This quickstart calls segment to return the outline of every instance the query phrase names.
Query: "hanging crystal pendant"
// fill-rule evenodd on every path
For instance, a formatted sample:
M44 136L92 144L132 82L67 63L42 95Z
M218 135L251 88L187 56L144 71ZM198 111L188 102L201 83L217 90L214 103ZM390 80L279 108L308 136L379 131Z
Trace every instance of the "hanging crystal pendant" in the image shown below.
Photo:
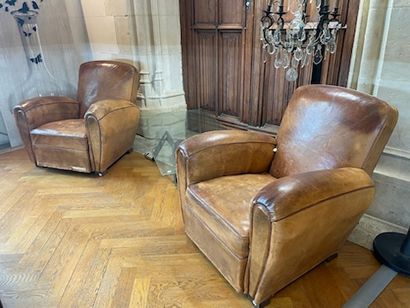
M283 62L282 65L284 69L285 67L285 69L289 67L290 65L290 53L288 52L284 52Z
M290 9L293 17L286 25L283 16L290 12L284 12L283 5L278 5L276 13L272 9L272 0L268 9L264 11L265 15L261 19L264 30L263 35L266 49L268 53L275 54L274 67L278 69L282 68L286 69L286 79L290 81L295 81L298 77L298 73L299 67L304 68L310 60L317 65L321 63L326 55L335 53L337 48L337 32L343 25L337 20L338 12L337 6L332 14L329 10L329 2L322 0L309 0L309 3L316 7L319 17L319 22L312 23L317 27L307 29L307 8L308 0L294 0L297 4L296 10ZM282 1L276 1L276 5L284 2ZM332 19L328 18L331 14Z
M302 51L301 47L297 47L294 53L294 58L298 61L302 60L303 56L303 49Z
M270 44L271 45L266 45L267 51L269 54L274 55L272 54L276 53L277 49L274 45Z
M334 54L336 51L336 42L332 40L333 41L331 41L326 45L326 49L330 54Z
M277 69L278 69L282 66L284 62L283 58L284 54L284 51L282 47L280 47L277 52L274 63L274 67Z
M281 42L281 31L278 29L277 28L274 32L273 37L273 42L275 45L279 45Z
M318 45L315 52L313 61L315 65L317 65L321 63L323 59L322 50L322 46L320 45Z
M286 73L286 80L291 81L289 82L293 82L297 80L298 78L298 73L296 69L292 67L288 69Z
M304 68L307 64L308 59L308 55L305 51L303 54L303 56L301 62L301 68Z

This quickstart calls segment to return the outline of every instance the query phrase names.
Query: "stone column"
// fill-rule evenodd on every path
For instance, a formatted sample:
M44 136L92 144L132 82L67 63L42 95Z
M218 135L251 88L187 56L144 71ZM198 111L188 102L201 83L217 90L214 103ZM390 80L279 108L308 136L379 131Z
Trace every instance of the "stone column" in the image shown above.
M394 132L372 176L376 186L376 199L351 236L351 240L370 249L374 238L378 233L389 231L407 233L410 214L408 203L410 196L410 134L410 105L408 101L410 94L409 84L410 80L410 36L408 32L402 29L407 29L407 17L410 13L410 1L378 0L363 0L359 19L351 71L350 86L378 97L388 102L399 110L399 120Z
M140 89L138 96L138 104L143 111L154 110L177 110L186 109L185 96L183 91L181 45L179 15L179 4L177 0L108 0L104 1L96 0L81 0L83 7L90 43L94 58L117 59L130 62L139 68L141 74Z

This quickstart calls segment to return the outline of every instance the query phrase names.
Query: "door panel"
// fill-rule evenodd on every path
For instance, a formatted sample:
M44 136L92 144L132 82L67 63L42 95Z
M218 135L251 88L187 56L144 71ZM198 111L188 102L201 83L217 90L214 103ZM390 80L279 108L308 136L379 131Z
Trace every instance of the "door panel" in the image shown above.
M195 51L196 55L196 67L194 71L198 81L197 86L197 95L196 99L199 108L201 108L213 111L216 109L218 80L217 75L217 50L215 47L217 43L217 33L214 31L198 30L196 33L196 38L197 42Z
M240 117L243 103L243 74L239 74L243 69L243 36L242 31L220 31L219 38L220 38L219 47L219 64L218 66L220 77L219 103L218 114L226 114L238 117Z
M269 0L249 0L250 6L246 9L244 0L179 0L181 11L184 87L189 109L202 108L215 112L218 118L233 126L247 128L251 125L270 132L273 125L279 125L290 98L298 86L317 82L346 86L355 32L359 1L351 0L339 0L340 20L347 25L347 29L342 29L338 39L338 51L333 55L328 55L321 65L316 66L311 62L304 68L299 70L299 78L297 82L291 83L285 80L285 70L273 68L273 57L262 51L262 43L260 39L260 20ZM316 9L309 0L307 12L311 20L317 20ZM295 11L297 0L285 0L285 10ZM337 0L329 0L332 11ZM289 19L292 15L286 14L285 19Z
M245 9L244 0L185 0L181 5L187 9L191 8L190 16L191 20L190 25L182 21L181 24L190 27L183 32L187 38L193 41L192 46L189 42L182 45L186 47L186 63L193 63L187 60L194 58L194 68L185 68L190 72L184 74L187 84L192 85L192 80L196 80L195 91L188 89L187 94L188 107L193 108L203 108L214 112L218 115L229 115L241 120L244 101L244 86L245 75L243 71L245 60L251 61L251 45L245 45L246 34L246 15L249 10ZM248 84L250 88L250 79L246 78Z
M193 12L193 26L196 28L212 27L216 27L218 22L218 16L217 12L218 8L218 0L206 0L208 1L200 0L193 0L193 6L192 4Z
M221 28L231 27L232 28L243 29L245 26L245 17L246 13L245 6L243 0L220 0L219 7L219 18L218 27Z

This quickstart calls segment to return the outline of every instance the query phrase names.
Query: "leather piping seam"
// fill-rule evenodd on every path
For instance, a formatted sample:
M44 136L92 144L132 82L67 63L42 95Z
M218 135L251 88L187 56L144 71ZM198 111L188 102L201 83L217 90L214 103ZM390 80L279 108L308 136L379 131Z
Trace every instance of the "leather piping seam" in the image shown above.
M374 185L370 186L368 186L362 187L345 192L328 197L312 203L298 210L292 212L284 216L277 219L274 216L274 211L275 203L272 204L273 206L272 210L269 209L270 206L260 202L256 202L255 204L258 204L266 208L267 210L270 214L270 221L273 222L278 222L289 217L294 215L298 213L313 207L321 203L337 198L341 197L345 195L367 189L374 188Z
M374 151L375 146L376 146L384 132L384 131L386 128L388 123L388 119L386 118L383 123L383 125L382 129L380 129L375 139L368 152L364 161L363 162L363 167L368 167L367 165L369 158Z
M28 121L27 122L27 118L26 113L24 109L20 108L21 109L17 110L17 113L22 115L24 121L26 125L29 141L29 145L31 149L31 152L33 156L35 164L37 164L37 160L36 155L34 152L32 138L31 139L31 134Z
M31 111L31 110L45 106L53 105L70 104L74 105L79 105L79 102L75 101L62 101L60 102L53 102L37 104L33 104L33 106L26 108L22 106L20 106L21 109L25 111Z
M85 134L83 137L79 136L62 135L50 134L45 134L37 133L32 131L31 130L30 135L46 137L64 138L77 139L83 140L87 140L87 136Z
M245 141L241 142L236 142L219 144L211 145L203 148L199 150L188 153L184 150L183 151L185 155L189 158L196 154L209 149L217 147L233 145L252 144L261 144L276 145L276 143L272 142L273 143L262 141Z
M118 111L125 109L132 108L138 108L135 105L133 106L127 106L115 109L108 112L104 114L101 118L97 118L94 113L93 116L99 121L103 120L104 118L110 114L115 112ZM86 114L86 116L88 116L91 114Z
M263 266L259 275L258 278L254 291L255 293L254 298L257 293L259 288L266 269L266 265L269 254L271 247L272 232L273 228L272 229L272 224L269 224L269 229L268 246L265 251L262 264ZM251 253L252 251L250 248L250 259L249 257L250 263L249 260L250 266L252 261L252 257ZM267 210L262 204L263 209L266 210L268 215L269 215L269 210ZM248 285L248 290L250 294L251 291ZM252 219L254 218L254 214L252 214ZM252 226L252 234L254 229ZM254 237L253 235L252 238ZM250 272L250 267L249 270ZM253 213L253 209L252 212Z
M231 255L240 261L241 260L247 260L249 255L249 251L248 253L248 256L244 257L241 257L239 256L234 252L222 241L218 238L218 237L206 223L200 218L187 206L185 206L190 212L204 227L219 244L224 247L226 251L230 253Z
M88 152L87 148L86 150L84 150L76 149L64 147L59 146L43 145L34 144L34 147L37 148L47 148L60 150L80 152Z
M196 203L200 203L198 205L205 210L206 210L209 209L210 211L217 220L219 222L226 226L229 229L238 237L241 239L247 239L249 243L249 237L243 236L241 235L234 229L232 224L226 221L212 208L208 206L208 208L207 209L201 204L203 203L207 204L208 203L204 200L194 192L193 192L188 188L187 190L189 195L198 201L200 201Z
M99 121L94 114L90 114L86 115L86 121L87 123L87 118L91 118L91 119L95 120L97 127L98 125L99 141L99 161L97 162L96 161L95 157L93 158L94 164L96 170L95 171L98 169L99 172L101 172L101 162L102 158L101 156L102 152L101 139L101 130ZM90 147L91 145L93 155L94 155L93 150L93 144L92 139L94 138L89 138L88 143L89 141ZM98 168L97 167L97 163L98 163Z

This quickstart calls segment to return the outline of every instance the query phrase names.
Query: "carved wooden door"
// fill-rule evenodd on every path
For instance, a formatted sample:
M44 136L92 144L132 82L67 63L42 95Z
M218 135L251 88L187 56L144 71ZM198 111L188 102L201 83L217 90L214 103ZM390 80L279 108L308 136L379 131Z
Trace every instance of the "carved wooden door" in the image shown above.
M251 58L253 18L251 2L242 0L180 0L184 50L184 65L185 91L189 108L201 108L216 112L220 117L238 121L242 120L247 111L244 102L249 96L250 78L249 73L251 65Z
M340 19L346 27L340 31L337 52L327 57L320 65L316 66L310 61L307 66L299 69L299 78L297 82L286 82L284 69L274 69L273 58L262 51L262 43L260 39L260 18L269 0L180 0L183 60L184 86L189 109L200 108L214 111L219 119L232 126L248 129L256 129L274 133L281 121L289 100L296 88L302 85L313 83L322 83L346 86L353 46L359 2L355 0L328 0L332 9L338 2L341 14ZM314 2L309 1L308 12L309 16L316 16ZM286 0L285 3L296 6L297 0Z

